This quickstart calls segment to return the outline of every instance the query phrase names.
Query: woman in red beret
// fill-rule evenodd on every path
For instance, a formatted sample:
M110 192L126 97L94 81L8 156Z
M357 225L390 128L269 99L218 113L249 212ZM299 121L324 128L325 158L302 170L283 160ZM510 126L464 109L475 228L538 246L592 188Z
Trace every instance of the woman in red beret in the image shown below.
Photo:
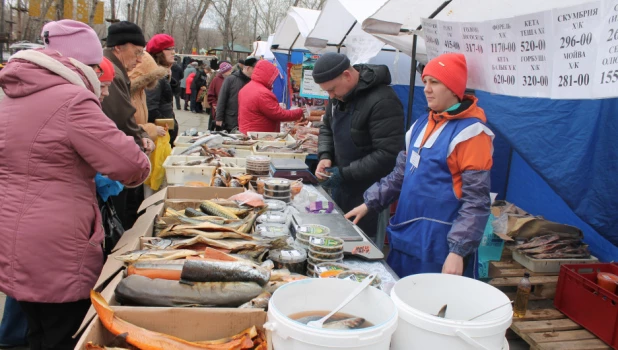
M174 119L175 129L170 131L170 143L172 147L178 131L178 124L175 118L173 107L174 91L173 87L179 85L179 82L171 78L171 67L174 63L175 47L175 43L173 38L166 34L157 34L151 38L146 47L146 51L153 57L158 66L168 69L168 74L160 80L155 88L150 90L146 90L148 111L148 123L154 123L158 119Z

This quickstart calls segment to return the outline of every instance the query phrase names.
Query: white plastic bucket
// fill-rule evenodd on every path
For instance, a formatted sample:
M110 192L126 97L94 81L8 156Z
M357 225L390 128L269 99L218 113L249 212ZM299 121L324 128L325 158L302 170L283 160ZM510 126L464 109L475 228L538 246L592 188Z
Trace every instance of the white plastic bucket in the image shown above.
M400 279L391 290L391 297L398 309L400 321L397 329L392 338L392 350L439 349L478 350L500 350L509 348L505 343L505 333L511 324L513 312L510 304L506 305L470 321L470 319L499 306L509 303L509 299L503 292L488 284L465 277L445 274L419 274ZM445 318L435 317L444 304L448 304Z
M373 287L369 287L342 309L341 312L364 318L375 326L362 329L346 330L315 329L286 317L304 311L330 311L340 304L359 284L350 280L328 279L307 279L287 284L276 290L269 302L268 321L264 327L267 331L269 343L273 345L273 350L309 350L332 349L379 350L388 350L391 342L391 337L397 326L398 319L396 307L387 294Z

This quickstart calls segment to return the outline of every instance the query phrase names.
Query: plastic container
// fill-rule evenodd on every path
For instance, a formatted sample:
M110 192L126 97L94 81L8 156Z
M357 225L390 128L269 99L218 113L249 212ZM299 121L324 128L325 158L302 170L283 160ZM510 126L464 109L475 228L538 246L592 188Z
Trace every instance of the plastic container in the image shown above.
M171 164L182 161L201 160L205 159L205 157L187 156L168 156L168 157L163 164L166 174L166 179L168 184L184 184L188 181L200 181L208 183L210 182L215 167L206 165L184 166L175 166ZM221 167L232 175L240 174L244 174L246 171L244 167L240 165L237 167ZM233 158L222 158L228 161L236 163L244 160Z
M287 206L288 205L284 202L279 200L264 200L265 204L268 206L267 211L280 212L284 212Z
M505 334L512 322L513 313L507 296L496 288L486 283L465 277L445 274L419 274L403 278L397 282L391 291L391 297L399 312L399 325L393 336L391 350L444 349L473 350L479 349L492 350L500 350L505 348ZM434 316L446 303L448 307L445 319ZM506 305L470 321L467 320L501 305Z
M331 350L335 349L364 350L388 350L391 342L391 337L397 326L398 319L396 307L387 294L373 287L369 287L343 308L341 312L364 318L375 326L366 328L349 330L322 329L314 328L293 320L287 316L302 312L313 311L331 310L341 303L359 284L353 282L334 279L317 279L313 278L289 283L281 287L274 293L269 302L268 313L268 320L264 327L272 340L273 348L277 350Z
M525 317L527 311L527 307L530 294L532 287L531 283L529 279L530 275L528 272L524 272L524 276L517 286L517 291L516 296L513 307L514 315L516 317L521 318Z
M320 237L322 238L328 236L330 233L330 229L325 226L317 224L309 224L305 225L301 225L296 227L296 237L306 241L308 245L310 240L313 237Z
M287 220L287 216L283 213L277 212L268 212L266 213L261 215L257 218L257 222L261 224L285 224Z
M336 278L338 274L342 272L351 270L351 268L346 265L342 264L334 263L321 263L315 266L315 271L319 276L321 278L331 278L335 277Z
M245 158L249 156L254 155L253 154L252 150L249 150L235 149L235 154L234 158ZM188 147L189 146L175 146L172 150L171 155L182 155L181 153L185 151ZM228 148L229 150L228 146L223 148Z
M361 282L371 274L365 271L359 270L349 270L347 271L343 271L337 275L337 279L350 280L356 282ZM373 281L372 281L371 285L377 288L381 287L381 279L377 275Z
M285 203L290 203L292 199L291 200L291 196L287 197L274 197L268 196L265 194L264 193L264 198L270 200L276 200L281 201Z
M283 224L267 223L265 224L261 224L256 226L256 232L262 236L270 238L276 238L291 235L287 225Z
M559 273L561 265L568 264L590 264L599 263L599 260L593 256L587 259L534 259L516 250L513 250L512 255L514 260L533 272L546 273Z
M255 181L256 183L256 189L257 193L262 194L263 196L265 188L264 187L264 179L262 176Z
M601 287L596 283L598 274L603 272L618 275L618 265L614 263L607 263L603 264L584 264L562 265L558 281L554 303L555 307L577 323L595 335L615 349L618 348L618 296Z
M322 259L327 261L343 259L344 253L343 251L334 253L331 253L317 252L312 249L310 244L309 252L309 256L315 259Z
M272 198L291 198L291 192L289 189L285 190L274 190L266 188L265 187L264 194L264 195L269 197Z
M306 271L307 252L303 249L289 247L283 249L271 250L269 253L269 259L273 261L276 269L288 269L290 272L302 274Z
M291 183L289 180L281 178L270 178L264 180L265 187L265 191L269 191L269 190L278 192L283 191L290 191L291 187Z
M308 259L308 261L315 265L319 265L318 264L327 262L334 263L343 263L343 258L339 259L324 259L316 258L309 256Z
M292 199L302 191L303 185L302 179L299 179L291 183L291 191Z
M272 158L298 159L302 160L304 162L308 154L309 153L288 153L268 152L264 152L257 150L257 145L253 147L252 152L256 155L266 156Z
M338 253L344 251L344 242L342 239L334 237L310 237L309 242L311 249L316 252L325 253Z
M618 281L618 277L617 275L605 272L599 272L597 275L597 283L600 287L609 291L610 292L615 294L617 287Z

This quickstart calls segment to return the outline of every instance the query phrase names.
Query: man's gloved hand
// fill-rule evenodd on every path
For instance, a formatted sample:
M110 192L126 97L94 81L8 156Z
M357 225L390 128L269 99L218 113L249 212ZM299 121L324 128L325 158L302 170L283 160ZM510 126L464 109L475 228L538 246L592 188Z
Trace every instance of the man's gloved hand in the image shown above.
M339 167L330 167L332 168L327 168L325 169L330 176L327 180L321 183L322 186L326 188L336 188L340 187L340 186L343 181Z

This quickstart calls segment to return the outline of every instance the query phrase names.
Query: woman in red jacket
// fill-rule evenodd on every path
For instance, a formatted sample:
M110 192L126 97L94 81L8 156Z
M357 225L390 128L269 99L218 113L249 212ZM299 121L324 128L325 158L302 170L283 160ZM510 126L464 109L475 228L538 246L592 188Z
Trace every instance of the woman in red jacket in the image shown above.
M191 84L193 81L197 73L193 72L189 74L186 79L186 86L185 91L187 100L189 100L192 92L191 89ZM191 110L191 112L195 113L195 110Z
M246 134L249 132L279 132L281 122L302 120L304 117L304 109L286 110L281 108L276 97L272 91L273 84L279 73L277 68L271 63L265 60L260 60L257 64L251 77L251 81L240 90L238 98L239 104L239 115L238 119L240 132Z

